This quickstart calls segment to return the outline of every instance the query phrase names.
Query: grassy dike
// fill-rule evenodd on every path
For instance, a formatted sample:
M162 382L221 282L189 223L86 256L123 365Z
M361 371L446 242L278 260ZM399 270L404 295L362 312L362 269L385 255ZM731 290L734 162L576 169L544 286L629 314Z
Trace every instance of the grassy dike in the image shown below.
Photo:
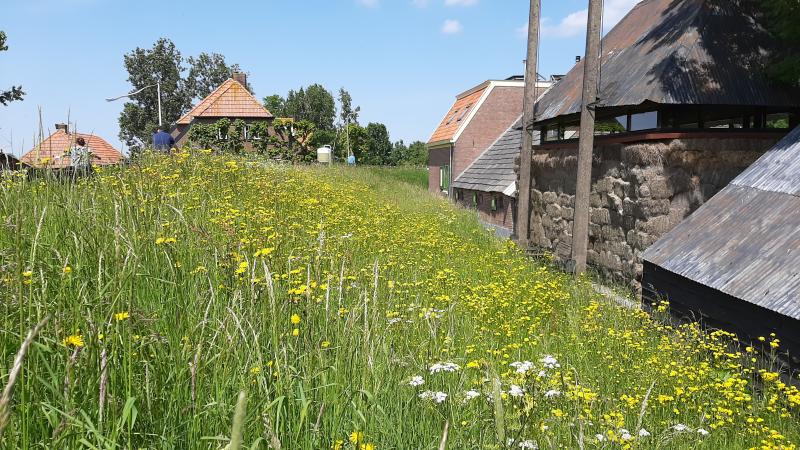
M800 392L782 382L769 361L754 358L759 351L780 352L779 336L764 336L763 349L745 348L724 332L703 332L696 325L668 326L639 311L622 309L597 297L583 280L577 282L494 238L472 215L426 194L423 187L404 181L413 175L396 176L372 169L273 166L260 161L201 153L146 158L141 165L103 171L76 184L7 176L0 190L0 387L15 386L0 402L0 448L224 448L232 442L244 448L321 449L410 449L635 448L683 449L793 448L800 439ZM13 363L29 331L47 317L47 321L32 340L19 368Z

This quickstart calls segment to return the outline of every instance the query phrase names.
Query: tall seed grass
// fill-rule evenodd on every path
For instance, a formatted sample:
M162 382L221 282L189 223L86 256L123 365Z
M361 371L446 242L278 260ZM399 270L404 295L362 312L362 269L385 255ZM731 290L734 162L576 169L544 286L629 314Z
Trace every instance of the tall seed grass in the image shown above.
M8 384L16 356L29 331L47 315L51 317L30 345L15 380L8 424L0 437L1 448L216 448L349 449L522 448L534 444L541 448L788 448L800 439L798 416L800 395L778 379L769 362L751 361L759 349L743 349L726 333L707 333L692 325L672 327L653 320L646 313L619 308L596 296L585 281L576 282L491 236L470 214L424 194L420 188L371 169L277 167L261 161L199 153L149 158L127 169L104 169L97 176L74 183L7 177L0 191L0 384ZM765 350L779 352L778 337L764 337ZM432 373L436 363L455 363L459 369ZM425 400L426 392L448 394L444 401ZM521 372L510 364L528 361L531 367ZM421 386L410 385L414 375L425 379ZM468 401L470 389L480 395Z

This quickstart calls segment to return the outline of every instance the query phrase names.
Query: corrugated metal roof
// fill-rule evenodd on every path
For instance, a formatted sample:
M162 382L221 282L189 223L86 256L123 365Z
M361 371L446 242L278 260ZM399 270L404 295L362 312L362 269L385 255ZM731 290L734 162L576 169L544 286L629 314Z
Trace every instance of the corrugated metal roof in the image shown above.
M456 188L475 190L489 192L508 192L510 186L516 182L515 165L515 158L520 154L522 132L521 127L521 117L486 150L453 182L452 186Z
M635 106L647 102L670 104L796 107L800 102L800 93L778 88L769 84L762 74L770 50L778 45L760 25L756 2L744 0L643 0L602 39L601 69L599 94L601 107ZM561 116L580 113L584 62L580 62L540 100L536 108L536 120L542 122Z
M730 295L790 317L800 320L800 127L788 135L725 188L703 205L693 214L660 239L643 254L644 259L667 270Z

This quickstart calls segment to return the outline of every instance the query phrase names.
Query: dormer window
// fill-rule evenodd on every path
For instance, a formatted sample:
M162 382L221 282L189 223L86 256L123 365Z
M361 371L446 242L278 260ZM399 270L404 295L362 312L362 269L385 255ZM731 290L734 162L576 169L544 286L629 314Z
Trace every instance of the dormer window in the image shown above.
M448 125L455 119L458 114L459 110L460 109L456 109L450 117L446 123Z
M472 104L469 104L464 108L462 112L459 116L457 120L457 121L461 122L472 106Z

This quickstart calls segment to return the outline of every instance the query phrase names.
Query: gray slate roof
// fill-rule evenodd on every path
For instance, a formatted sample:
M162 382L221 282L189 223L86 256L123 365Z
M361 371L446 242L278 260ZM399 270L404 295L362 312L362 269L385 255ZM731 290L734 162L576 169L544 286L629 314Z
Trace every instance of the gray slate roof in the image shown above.
M515 158L520 154L522 133L521 124L521 117L507 130L465 170L453 183L453 187L457 188L490 192L504 192L511 197L515 197L515 190L511 187L516 183Z
M751 303L796 319L800 319L800 127L793 131L725 188L703 205L688 218L660 239L643 254L644 259L674 273Z
M762 72L770 53L780 46L759 23L761 19L757 2L749 0L643 0L602 39L602 50L599 99L601 107L632 107L650 102L661 104L722 105L794 107L800 104L799 92L779 88L768 82ZM536 121L545 122L561 116L577 115L580 111L584 65L580 62L539 101L536 107Z

